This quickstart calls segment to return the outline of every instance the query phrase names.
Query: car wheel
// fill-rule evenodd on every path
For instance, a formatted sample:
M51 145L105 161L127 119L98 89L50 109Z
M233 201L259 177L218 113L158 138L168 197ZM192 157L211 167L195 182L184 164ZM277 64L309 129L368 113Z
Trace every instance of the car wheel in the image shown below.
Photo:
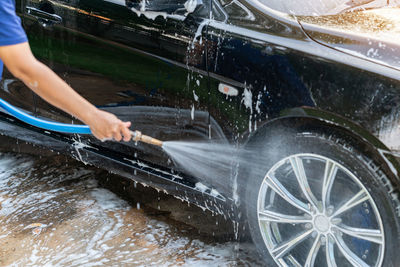
M289 138L281 138L258 149L259 154L265 163L260 167L247 169L249 177L253 177L247 183L245 205L251 236L267 266L398 266L399 260L397 249L399 242L399 223L396 211L400 208L387 188L392 188L388 179L380 169L364 155L349 146L342 145L341 140L327 139L317 135L307 134Z

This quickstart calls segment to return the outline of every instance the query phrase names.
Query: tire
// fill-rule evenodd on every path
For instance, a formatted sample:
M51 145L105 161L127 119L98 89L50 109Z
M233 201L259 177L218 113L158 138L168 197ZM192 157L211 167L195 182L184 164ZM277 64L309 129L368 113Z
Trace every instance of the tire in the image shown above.
M254 243L267 266L400 266L400 257L398 252L400 223L396 212L400 208L395 195L398 189L388 193L388 188L393 188L387 176L369 158L352 147L343 144L343 140L332 138L328 139L318 134L296 134L291 137L280 136L278 140L267 142L257 139L255 151L260 162L242 169L248 177L244 202L250 233Z

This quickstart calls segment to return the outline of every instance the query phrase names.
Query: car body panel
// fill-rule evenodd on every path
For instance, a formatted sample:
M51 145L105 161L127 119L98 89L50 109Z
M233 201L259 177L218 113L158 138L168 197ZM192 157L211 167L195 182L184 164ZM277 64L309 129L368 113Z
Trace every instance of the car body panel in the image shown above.
M262 124L265 118L272 119L286 114L285 110L297 107L308 106L335 113L351 122L360 125L375 136L392 149L397 151L400 147L395 137L397 133L399 102L397 95L400 89L400 72L393 66L378 64L362 57L342 52L320 44L308 36L298 24L292 24L285 18L277 22L276 16L270 16L253 9L252 5L242 2L253 15L253 19L251 23L242 19L229 19L228 23L215 21L210 22L209 31L213 32L210 37L211 42L218 43L218 49L214 51L215 56L214 65L210 68L217 74L247 85L247 90L251 92L251 107L248 107L248 117L252 117L252 122L246 125L252 125L253 129L249 128L248 132L252 131L257 123ZM245 94L239 94L242 98L242 110L245 106ZM364 37L365 43L364 47L368 47L368 39ZM393 46L392 52L396 54L397 48ZM214 83L211 92L217 88Z
M400 38L400 8L383 8L383 9L363 11L364 12L354 12L325 16L296 16L303 28L311 38L318 42L343 52L351 54L384 65L400 70L400 48L399 44Z

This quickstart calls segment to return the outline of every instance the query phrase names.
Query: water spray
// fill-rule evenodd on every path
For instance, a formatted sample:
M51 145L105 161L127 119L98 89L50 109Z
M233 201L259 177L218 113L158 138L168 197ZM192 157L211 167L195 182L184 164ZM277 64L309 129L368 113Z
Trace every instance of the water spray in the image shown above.
M18 119L26 123L39 128L46 130L59 132L73 134L92 134L89 126L85 125L79 125L67 124L49 121L37 118L28 114L13 106L7 102L0 98L0 107L13 116ZM159 140L143 134L139 131L131 131L132 136L132 140L138 142L142 142L153 145L161 147L163 146L163 142Z

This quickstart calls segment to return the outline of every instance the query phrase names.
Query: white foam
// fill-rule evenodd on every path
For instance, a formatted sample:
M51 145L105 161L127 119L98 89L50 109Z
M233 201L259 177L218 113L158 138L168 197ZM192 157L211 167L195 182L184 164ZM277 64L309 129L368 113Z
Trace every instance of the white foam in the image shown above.
M194 89L193 92L194 99L197 103L199 100L199 98Z
M192 105L191 114L191 119L194 120L195 109L194 105Z
M197 0L187 0L184 5L185 9L186 7L187 14L190 13L191 13L196 9L197 5Z
M209 188L200 182L198 182L195 184L195 188L200 191L202 192L206 192Z
M249 108L252 115L253 112L252 99L252 93L250 89L246 88L245 88L243 92L242 98L242 102L248 110Z

